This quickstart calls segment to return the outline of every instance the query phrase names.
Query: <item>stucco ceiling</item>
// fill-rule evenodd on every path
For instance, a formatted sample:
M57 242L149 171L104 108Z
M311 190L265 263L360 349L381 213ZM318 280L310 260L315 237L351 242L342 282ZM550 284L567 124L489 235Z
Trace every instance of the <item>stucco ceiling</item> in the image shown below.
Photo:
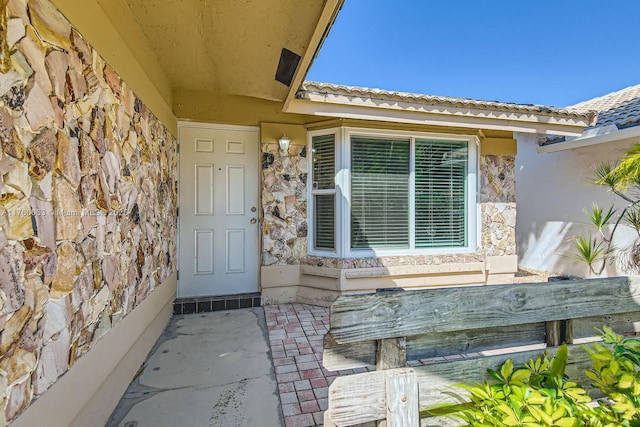
M174 0L127 0L128 7L169 79L175 93L180 91L251 97L273 101L283 101L289 93L289 88L274 79L282 47L303 56L308 49L325 4L324 0L202 0L196 1ZM178 96L182 103L186 102L183 96Z

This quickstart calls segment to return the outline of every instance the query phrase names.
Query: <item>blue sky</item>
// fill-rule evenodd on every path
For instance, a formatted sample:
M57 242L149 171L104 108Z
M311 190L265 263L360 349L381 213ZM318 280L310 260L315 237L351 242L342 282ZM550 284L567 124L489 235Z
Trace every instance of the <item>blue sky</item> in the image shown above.
M347 0L306 79L316 81L447 96L559 106L569 105L640 83L640 1L632 0L485 0Z

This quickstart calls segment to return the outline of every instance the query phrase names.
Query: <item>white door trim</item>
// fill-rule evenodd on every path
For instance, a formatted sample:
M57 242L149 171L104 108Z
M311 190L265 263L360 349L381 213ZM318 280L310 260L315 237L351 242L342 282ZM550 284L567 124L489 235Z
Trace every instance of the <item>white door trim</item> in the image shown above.
M259 133L260 129L259 126L238 125L220 124L212 123L200 122L185 120L178 120L178 128L202 128L214 130L227 130L236 131L255 132Z
M178 177L181 177L180 143L181 129L192 128L197 128L211 130L219 130L251 132L257 134L258 142L258 152L257 161L255 165L257 169L257 179L254 183L257 187L257 215L259 231L257 244L258 246L257 261L258 280L257 289L260 293L262 289L261 280L262 250L262 240L261 225L263 220L262 215L261 199L262 195L262 154L260 132L260 126L221 124L217 123L199 122L181 119L177 121L178 129L178 144L177 167ZM178 219L176 236L177 240L178 266L180 266L180 260L183 255L180 245L181 235L180 220ZM178 179L178 201L180 200L181 194L182 182ZM179 292L179 282L176 285L176 291ZM177 282L181 281L179 275ZM177 208L180 209L179 203Z

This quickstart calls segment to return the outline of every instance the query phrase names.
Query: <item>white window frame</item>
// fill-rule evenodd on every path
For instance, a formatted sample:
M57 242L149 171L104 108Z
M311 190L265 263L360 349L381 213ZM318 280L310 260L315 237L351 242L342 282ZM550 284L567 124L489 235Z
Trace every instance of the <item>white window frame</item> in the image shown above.
M307 159L308 163L307 172L307 188L308 192L307 215L307 221L308 246L310 255L318 256L337 257L341 250L341 243L342 237L339 224L342 216L341 213L342 208L341 197L341 189L338 184L339 164L339 150L341 139L341 128L334 128L315 131L311 131L307 133ZM328 135L334 133L334 150L335 168L334 175L336 178L334 189L313 189L313 154L313 136ZM315 195L322 195L325 194L334 194L334 212L335 216L334 221L334 236L335 250L319 249L315 249Z
M308 169L309 173L308 198L308 239L309 255L320 256L350 258L365 258L382 256L460 254L476 252L480 238L480 211L478 203L479 140L475 135L461 135L425 132L388 130L352 127L341 127L308 132ZM351 249L350 187L351 177L351 140L352 136L410 139L410 187L415 190L415 139L430 139L444 141L468 142L467 198L466 205L468 222L467 227L467 247L435 248L415 248L415 191L410 191L409 224L410 246L405 249ZM321 250L314 247L314 195L322 193L313 190L312 140L314 136L330 134L335 134L335 157L336 161L335 196L335 241L336 251Z

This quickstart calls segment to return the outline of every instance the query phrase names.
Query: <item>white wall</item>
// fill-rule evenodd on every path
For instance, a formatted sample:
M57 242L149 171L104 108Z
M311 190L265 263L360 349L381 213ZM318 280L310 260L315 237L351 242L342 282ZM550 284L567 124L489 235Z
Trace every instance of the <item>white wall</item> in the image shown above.
M595 231L584 213L594 202L605 208L613 204L623 208L622 199L608 192L606 188L592 184L593 167L602 162L612 162L618 159L633 145L633 141L627 141L602 144L559 152L539 154L536 150L538 146L537 141L540 136L515 132L514 136L518 141L518 153L516 157L516 187L517 211L516 230L517 250L520 266L533 269L583 277L592 276L584 262L579 262L570 256L575 253L572 238L587 231ZM613 265L606 268L602 275L614 276L624 273L619 266ZM633 240L635 232L630 233L628 229L623 233L615 233L621 237L620 246Z

